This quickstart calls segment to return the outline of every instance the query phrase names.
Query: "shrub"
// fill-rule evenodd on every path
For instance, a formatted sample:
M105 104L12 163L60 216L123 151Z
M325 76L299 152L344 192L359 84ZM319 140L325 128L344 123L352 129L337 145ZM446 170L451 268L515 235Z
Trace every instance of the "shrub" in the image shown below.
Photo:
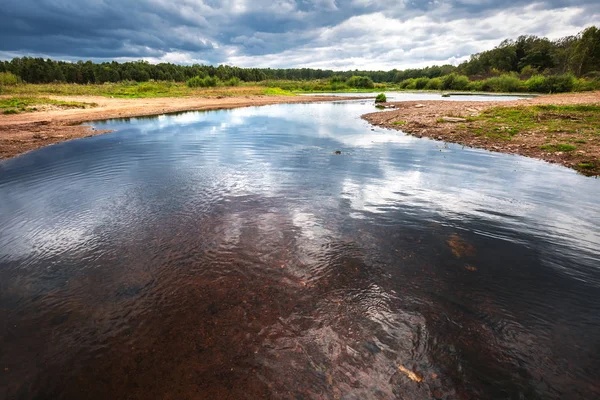
M547 84L550 90L548 91L551 93L561 93L568 92L572 91L575 84L575 79L573 75L569 74L564 74L562 75L558 75L550 76L546 78Z
M233 77L223 83L224 86L238 86L241 84L241 80L240 79L236 77Z
M429 80L425 88L425 89L432 90L441 90L442 86L442 80L439 78L431 78L433 79L429 79Z
M545 92L546 88L546 77L545 77L541 75L534 75L525 82L526 89L530 92L536 92L541 93Z
M429 78L425 77L421 77L423 78L417 78L415 82L415 88L419 90L425 89L429 81Z
M192 88L201 87L203 84L203 78L199 77L200 76L196 76L194 77L189 79L186 83L188 87Z
M18 84L21 83L21 79L17 76L10 72L0 72L0 86L13 86Z
M466 76L453 73L442 77L442 90L464 90L468 88L469 80Z
M517 92L521 90L522 85L521 80L517 77L513 75L507 74L499 76L486 79L482 84L483 91L504 92Z
M578 81L570 74L562 74L564 75L545 76L537 75L532 77L524 83L529 91L543 93L559 93L572 91Z
M218 78L216 77L208 77L202 78L199 76L195 76L187 81L187 86L191 88L204 87L213 87L217 86L220 82Z
M367 89L371 89L375 87L374 83L371 78L370 78L366 76L353 76L347 80L346 83L349 87Z
M329 90L333 91L337 91L344 90L348 88L345 83L341 82L342 83L330 83L329 88Z
M207 88L208 87L214 87L220 84L221 82L219 78L215 76L211 77L208 77L204 78L204 80Z
M407 89L412 90L416 89L416 79L412 78L404 80L400 83L400 87L403 89Z
M381 93L377 95L375 101L377 103L386 102L387 100L387 98L385 94L383 93Z
M484 91L484 81L471 81L469 84L467 89L471 91Z
M582 78L575 80L574 88L573 90L578 92L585 91L591 91L600 90L600 78L593 79L589 79Z

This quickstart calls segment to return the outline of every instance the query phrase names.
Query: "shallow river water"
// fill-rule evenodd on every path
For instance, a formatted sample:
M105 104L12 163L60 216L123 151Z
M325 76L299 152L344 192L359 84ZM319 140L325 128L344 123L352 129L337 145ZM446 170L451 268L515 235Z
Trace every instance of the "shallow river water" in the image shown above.
M0 163L0 397L11 399L484 399L592 399L600 396L600 181L548 163L406 136L399 132L372 128L359 116L374 109L371 101L361 101L284 105L96 122L97 129L115 129L113 133L54 145Z

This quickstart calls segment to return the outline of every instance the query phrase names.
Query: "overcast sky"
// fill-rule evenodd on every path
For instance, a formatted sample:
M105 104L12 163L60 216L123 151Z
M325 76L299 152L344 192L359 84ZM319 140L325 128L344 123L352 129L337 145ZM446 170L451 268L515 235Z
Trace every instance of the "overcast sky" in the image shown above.
M553 38L575 34L587 26L600 23L600 0L569 1L553 0L535 3L512 0L435 0L429 1L347 0L3 0L0 9L0 59L28 55L67 60L90 59L95 61L116 60L121 61L143 59L154 62L225 64L247 67L305 67L335 69L401 69L448 63L456 64L474 53L494 47L504 39L524 34L531 34Z

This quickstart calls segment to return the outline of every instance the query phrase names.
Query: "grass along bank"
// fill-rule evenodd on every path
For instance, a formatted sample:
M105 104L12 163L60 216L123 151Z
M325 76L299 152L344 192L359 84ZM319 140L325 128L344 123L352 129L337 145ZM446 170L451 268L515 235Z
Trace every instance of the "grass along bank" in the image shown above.
M471 80L465 76L453 73L445 76L434 78L411 78L399 82L375 83L366 76L354 76L345 80L335 77L328 79L298 80L268 80L257 82L245 82L233 78L225 81L212 77L195 77L185 82L156 81L142 82L126 81L115 83L91 84L59 83L35 84L18 83L4 84L0 83L0 95L6 95L36 97L48 95L61 96L98 96L120 98L194 97L231 97L265 95L284 95L291 96L295 94L312 93L344 92L353 93L378 93L389 91L471 92L486 93L548 93L581 92L600 90L600 78L576 78L571 75L548 76L536 75L529 77L512 74L506 74L481 80Z
M576 92L584 92L600 90L600 78L576 77L570 74L552 75L532 75L512 73L500 74L483 79L477 79L454 73L434 78L425 77L404 79L400 81L375 83L366 77L354 76L347 80L342 80L336 77L329 79L319 79L298 81L288 80L269 80L254 83L257 85L283 89L288 91L300 93L345 92L357 92L376 93L384 91L418 91L445 92L449 91L495 93L523 93L542 94Z
M271 95L272 88L253 85L204 87L190 87L185 83L168 82L164 81L138 83L127 81L128 82L97 84L73 84L63 83L41 84L19 84L2 87L0 94L6 95L35 97L47 95L60 96L100 96L112 98L148 98L171 97L230 97ZM282 90L277 94L293 95L293 93Z
M464 129L475 136L485 135L487 137L513 143L520 143L533 142L529 137L537 138L531 146L536 146L550 158L558 157L580 172L587 175L600 175L600 104L594 105L546 105L507 107L497 107L486 110L478 116L468 118L471 122L464 125Z
M518 154L541 159L570 167L585 175L600 175L600 93L554 95L503 103L449 102L438 101L394 103L398 110L368 114L362 117L374 124L403 131L419 137L424 136L439 140L502 152Z
M23 83L8 85L0 85L0 94L5 95L34 96L48 95L63 96L98 96L120 98L189 97L210 97L227 96L284 95L291 96L297 93L339 92L380 92L384 90L400 90L396 86L388 84L374 84L368 80L352 80L351 84L360 86L349 86L344 82L331 84L329 80L292 81L283 80L252 82L244 82L237 80L222 81L218 79L194 77L186 82L175 82L163 81L141 82L126 81L115 83L93 84L57 83L39 84L27 84Z
M0 112L5 115L14 114L25 112L45 111L55 109L64 109L79 108L83 109L97 106L96 103L70 101L59 100L41 97L29 97L16 96L12 97L0 97Z
M464 126L475 135L484 135L510 141L516 136L531 133L543 134L546 142L544 150L555 148L559 151L572 151L578 149L572 143L585 144L589 141L600 141L600 105L537 105L533 106L497 107L486 110L477 116L466 118L473 123Z

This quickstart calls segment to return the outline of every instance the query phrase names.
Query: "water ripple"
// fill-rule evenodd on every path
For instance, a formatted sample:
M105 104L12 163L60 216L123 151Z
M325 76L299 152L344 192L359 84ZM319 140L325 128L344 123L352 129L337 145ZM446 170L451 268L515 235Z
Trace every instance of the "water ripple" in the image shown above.
M370 127L358 117L373 108L364 100L352 102L275 106L100 122L97 128L114 129L113 133L55 145L0 163L0 322L0 385L6 398L349 398L365 399L414 398L600 398L598 349L600 333L600 214L596 211L600 184L564 168L524 158L442 144Z

